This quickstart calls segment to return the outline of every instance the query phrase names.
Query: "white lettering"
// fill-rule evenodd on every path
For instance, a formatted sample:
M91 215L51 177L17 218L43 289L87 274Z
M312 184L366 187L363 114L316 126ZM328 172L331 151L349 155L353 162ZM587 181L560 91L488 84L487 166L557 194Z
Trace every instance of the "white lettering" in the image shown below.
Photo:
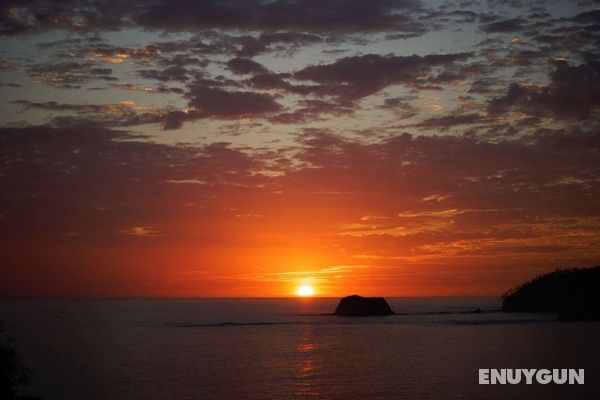
M553 383L561 385L566 383L571 384L584 384L584 369L501 369L478 369L478 378L479 384L485 385L492 384L518 384L524 381L528 386L535 382L543 385Z
M523 369L522 372L525 376L526 380L526 384L530 385L531 383L532 385L532 379L536 371L535 369Z
M568 369L554 369L553 372L553 379L554 383L559 384L563 384L567 382L568 375L567 370Z
M552 376L551 372L547 369L541 369L537 371L536 375L536 379L538 383L543 384L547 384L551 382L552 380Z
M584 369L574 370L576 369L569 369L569 384L574 384L576 380L577 384L584 384Z
M496 383L502 384L506 384L506 369L496 370L498 369L492 369L491 372L491 379L490 377L491 384L498 384Z
M508 369L507 372L507 382L510 384L516 384L520 383L521 379L521 369Z
M479 369L479 384L489 384L489 369Z

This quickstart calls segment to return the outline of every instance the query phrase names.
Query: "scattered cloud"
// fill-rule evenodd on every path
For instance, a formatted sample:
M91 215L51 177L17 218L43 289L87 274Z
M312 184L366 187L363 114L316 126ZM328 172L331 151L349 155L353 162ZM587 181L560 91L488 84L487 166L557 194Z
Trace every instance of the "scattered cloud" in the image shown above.
M151 227L143 226L134 226L129 228L123 229L119 231L121 234L126 235L142 237L155 237L162 236L159 231Z

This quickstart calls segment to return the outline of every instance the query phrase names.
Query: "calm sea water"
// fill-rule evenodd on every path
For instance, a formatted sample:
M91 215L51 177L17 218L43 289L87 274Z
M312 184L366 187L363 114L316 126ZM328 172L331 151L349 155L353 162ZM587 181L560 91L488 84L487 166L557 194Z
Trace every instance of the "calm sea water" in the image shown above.
M556 321L554 316L495 313L472 314L463 312L479 308L492 311L501 305L495 300L483 298L421 299L388 299L394 311L408 314L387 317L347 318L324 315L334 310L338 299L240 299L53 301L0 301L0 318L8 324L25 362L33 371L34 379L27 393L51 400L190 399L506 399L512 398L549 399L569 398L576 399L600 398L600 324L587 322L564 323ZM551 385L477 385L478 368L586 368L585 386Z

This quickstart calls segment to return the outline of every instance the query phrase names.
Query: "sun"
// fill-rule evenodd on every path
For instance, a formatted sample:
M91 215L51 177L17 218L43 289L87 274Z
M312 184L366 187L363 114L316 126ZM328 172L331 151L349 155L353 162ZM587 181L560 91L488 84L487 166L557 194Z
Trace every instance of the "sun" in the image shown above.
M307 285L303 285L299 287L297 291L298 296L305 297L309 297L313 295L314 295L314 290L311 286Z

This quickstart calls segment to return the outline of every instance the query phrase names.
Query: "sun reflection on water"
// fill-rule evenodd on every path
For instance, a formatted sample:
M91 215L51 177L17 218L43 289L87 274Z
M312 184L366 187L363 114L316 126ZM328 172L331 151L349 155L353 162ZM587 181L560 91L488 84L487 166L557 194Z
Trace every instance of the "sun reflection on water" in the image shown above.
M314 340L313 326L301 326L299 334L299 341L296 347L297 355L297 360L295 368L295 395L302 398L311 397L318 397L320 393L317 383L320 366L317 356L315 352L318 347Z

